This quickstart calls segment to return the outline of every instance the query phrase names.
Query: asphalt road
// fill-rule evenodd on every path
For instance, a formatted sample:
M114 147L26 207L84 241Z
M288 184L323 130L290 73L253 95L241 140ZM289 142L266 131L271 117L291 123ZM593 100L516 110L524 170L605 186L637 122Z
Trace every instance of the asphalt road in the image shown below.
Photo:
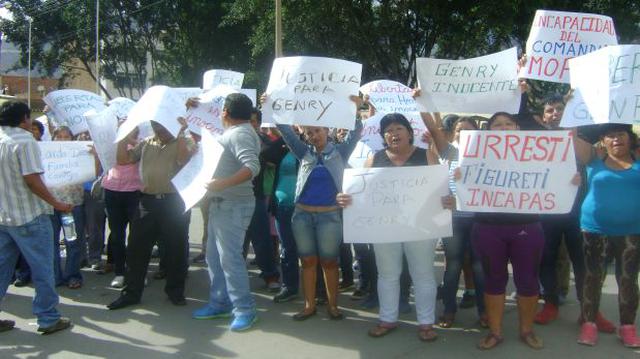
M367 330L376 323L377 312L360 310L357 302L349 300L349 293L342 293L339 300L347 317L344 321L329 321L321 306L318 315L304 322L294 322L290 316L302 307L301 300L275 305L255 269L251 267L252 287L259 310L259 322L249 332L235 333L228 331L228 319L199 321L190 318L191 311L201 306L207 300L209 280L203 263L190 267L186 294L189 304L185 307L174 307L162 292L163 282L150 278L141 305L116 311L108 311L104 306L117 297L118 291L109 287L112 275L100 275L88 270L84 272L84 287L78 291L60 287L60 311L75 323L71 330L48 336L37 335L34 317L31 313L32 287L18 288L11 286L2 304L0 318L16 320L15 330L0 334L0 358L306 358L460 358L464 357L487 358L640 358L640 352L622 347L615 335L600 335L598 346L591 348L576 344L579 327L576 322L580 311L573 292L561 310L560 318L548 326L537 326L536 331L544 340L545 349L534 352L517 339L517 311L513 299L509 300L504 320L505 342L489 352L478 351L475 346L485 333L476 323L477 317L474 309L460 309L453 329L438 329L439 337L435 343L423 343L418 340L414 313L402 315L400 328L384 338L372 339L367 336ZM602 310L608 318L617 321L617 288L613 275L608 275L602 299ZM202 229L200 213L196 210L193 214L190 233L193 256L198 252ZM438 277L442 274L442 256L438 255ZM442 304L438 303L438 313L442 312ZM155 262L149 271L156 268Z

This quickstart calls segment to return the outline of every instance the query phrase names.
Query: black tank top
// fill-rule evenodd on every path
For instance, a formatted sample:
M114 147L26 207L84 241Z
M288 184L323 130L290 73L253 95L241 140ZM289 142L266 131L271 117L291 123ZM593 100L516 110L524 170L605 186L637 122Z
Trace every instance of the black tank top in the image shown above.
M398 167L406 166L420 166L429 164L427 160L426 154L426 150L417 146L414 151L404 164ZM387 154L386 150L380 150L374 154L373 162L372 167L397 167L394 163L390 160Z

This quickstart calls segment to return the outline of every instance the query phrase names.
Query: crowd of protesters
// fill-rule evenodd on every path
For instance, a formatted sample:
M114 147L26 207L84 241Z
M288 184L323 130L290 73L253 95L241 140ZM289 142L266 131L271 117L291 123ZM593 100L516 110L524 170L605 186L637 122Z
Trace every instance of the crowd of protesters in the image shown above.
M414 129L402 113L382 116L379 129L385 148L371 155L364 167L427 166L446 162L450 170L450 196L430 205L453 209L453 237L442 239L446 262L442 285L438 286L434 272L435 240L353 245L343 243L342 209L351 205L351 195L342 191L343 172L361 134L362 120L376 111L373 105L356 96L352 98L359 114L352 132L321 127L280 125L260 127L262 117L247 96L233 93L226 98L221 117L226 131L218 140L225 150L200 206L206 227L201 253L193 261L206 260L211 284L207 304L191 313L194 319L232 318L231 331L249 330L257 321L256 303L251 292L246 258L250 242L260 274L277 304L302 297L304 305L292 320L304 321L316 315L318 305L326 303L326 315L334 321L346 318L339 308L338 292L352 291L352 298L368 309L379 307L379 320L367 333L377 339L397 329L399 313L410 311L409 294L413 286L419 340L430 342L439 338L435 327L450 328L455 321L461 272L465 272L465 288L461 307L477 306L480 327L489 329L477 346L486 351L503 342L502 324L509 262L513 267L522 342L534 349L543 348L543 340L534 333L534 323L547 324L558 318L559 306L566 295L558 278L562 262L572 261L577 297L581 305L579 344L596 345L598 332L617 332L626 347L640 347L634 323L638 304L638 272L640 260L640 163L636 161L637 137L629 124L602 124L588 133L575 129L575 148L579 171L573 183L581 188L569 214L547 215L463 212L455 210L459 134L465 130L559 129L565 98L551 95L538 116L523 105L518 115L498 111L489 118L421 113L430 136L414 139ZM10 283L21 287L33 282L35 289L33 310L38 319L38 331L48 334L70 327L70 321L57 313L56 285L78 290L83 285L82 266L113 275L111 287L123 289L119 297L107 305L111 311L142 303L149 263L156 246L161 265L154 278L165 279L164 291L173 305L184 306L189 259L189 215L171 180L197 150L199 136L190 133L184 119L177 119L182 127L176 137L160 124L152 121L153 136L140 139L136 130L117 144L117 165L103 173L96 158L97 181L48 189L40 178L44 171L37 143L45 131L43 125L30 119L30 110L24 103L8 102L0 108L0 295L4 296ZM620 324L618 328L598 311L603 279L609 260L615 260L615 274L619 287ZM68 127L49 128L53 141L89 140L87 133L73 134ZM15 323L3 319L0 331L12 329ZM436 300L444 302L444 312L436 317ZM429 141L429 151L416 146L416 141ZM74 233L67 233L68 220L74 222ZM190 100L186 106L198 106L198 100ZM356 262L360 278L353 279ZM568 259L558 255L566 247ZM538 312L539 298L545 302Z

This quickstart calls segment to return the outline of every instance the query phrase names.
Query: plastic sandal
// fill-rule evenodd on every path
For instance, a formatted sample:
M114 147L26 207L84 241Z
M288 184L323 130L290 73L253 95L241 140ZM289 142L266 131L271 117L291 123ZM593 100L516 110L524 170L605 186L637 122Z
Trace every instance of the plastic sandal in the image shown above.
M444 313L439 319L439 321L438 326L442 328L450 328L454 325L453 324L455 317L456 316L452 313Z
M426 342L431 342L435 341L438 337L438 335L433 328L433 327L429 326L427 327L421 327L418 331L418 336L421 341Z
M543 347L543 341L532 332L534 331L528 331L530 332L522 333L520 335L520 340L526 344L531 348L537 350L542 349Z
M397 328L397 325L390 326L386 326L381 323L379 323L368 331L368 335L371 337L376 338L382 337L388 334Z
M344 319L344 314L336 308L328 308L327 311L329 318L329 319L334 320L340 320Z
M315 308L311 311L306 312L308 311L303 310L293 315L292 317L294 321L302 321L306 320L315 315L316 315L317 311Z
M70 289L78 289L82 287L82 282L76 279L71 279L67 285L67 287Z
M479 350L489 350L494 348L503 342L504 338L503 337L490 332L487 336L485 336L477 346Z

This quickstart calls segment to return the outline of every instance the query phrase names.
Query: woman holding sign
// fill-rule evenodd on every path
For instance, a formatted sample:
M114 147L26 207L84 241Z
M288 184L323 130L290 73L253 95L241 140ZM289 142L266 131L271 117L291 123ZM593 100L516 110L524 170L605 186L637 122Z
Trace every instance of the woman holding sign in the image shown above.
M378 273L378 294L380 306L379 318L380 322L367 333L372 337L382 337L398 327L400 284L400 276L402 271L403 253L406 257L415 290L416 309L419 326L418 336L421 341L433 341L437 339L437 334L434 330L436 298L436 285L433 269L434 254L436 243L435 239L418 241L389 243L375 243L374 248ZM394 113L385 115L380 122L380 133L384 141L385 149L377 152L365 162L365 167L381 167L422 166L439 163L437 159L424 149L414 146L414 132L408 120L401 114ZM352 201L350 194L340 193L337 197L338 204L342 207L350 205ZM451 208L452 202L447 198L446 204Z
M471 230L473 223L474 213L453 210L453 236L443 241L446 261L443 282L442 295L444 307L444 312L440 319L439 324L443 329L452 327L457 309L456 299L461 272L462 272L466 254L470 255L471 272L470 276L475 286L477 310L480 325L485 328L489 326L484 303L484 278L482 266L480 259L472 248L471 243ZM472 117L460 117L453 124L453 141L442 144L436 142L441 162L447 163L449 167L450 178L449 187L451 192L454 196L456 192L454 173L458 166L460 132L464 130L478 130L478 125ZM436 122L436 126L429 125L431 133L439 130ZM426 116L425 125L433 121ZM435 120L439 120L439 116L435 116ZM468 279L465 275L465 285ZM467 296L466 291L462 300Z
M63 231L66 254L66 260L63 270L60 249L60 233L63 228L63 213L56 210L51 218L53 228L54 252L54 269L56 286L65 284L71 289L78 289L82 287L83 279L80 269L83 257L82 250L85 240L85 232L84 225L85 221L84 208L84 192L82 184L73 184L55 188L50 188L51 193L59 200L74 205L72 212L73 221L75 225L75 233L67 233ZM73 135L69 127L65 126L60 126L55 129L52 134L53 141L73 141Z
M292 228L302 265L302 278L305 301L305 308L293 316L294 320L300 321L305 320L316 314L316 294L317 266L319 261L325 277L329 318L335 320L344 319L337 306L338 282L339 277L338 266L339 247L342 240L342 224L341 213L336 201L336 195L341 190L343 172L349 158L361 136L362 122L357 120L355 129L350 131L345 141L337 145L328 141L329 129L325 127L305 126L303 133L305 144L289 125L277 125L283 138L293 154L300 162L294 201L295 207L292 217ZM352 99L358 106L359 98L352 95ZM262 102L267 99L263 95Z
M512 264L514 280L517 292L517 301L520 323L519 328L521 341L534 349L542 349L543 341L533 333L533 322L537 307L539 293L538 270L544 245L544 235L538 215L511 213L476 213L471 235L473 248L480 258L483 265L485 280L485 293L484 297L490 332L477 346L483 350L491 349L503 342L502 331L502 322L504 311L506 286L509 278L508 263ZM507 113L497 112L489 119L488 126L490 131L508 131L519 130L519 125L515 117Z
M460 275L462 271L466 253L470 253L473 281L475 286L477 310L480 325L485 328L489 325L484 302L484 278L482 266L480 259L471 245L471 230L473 223L474 213L458 211L453 209L453 236L443 241L446 260L442 291L442 296L444 307L444 312L439 321L439 326L443 328L452 328L457 310L456 299L459 283ZM478 130L478 125L472 117L459 117L454 114L455 118L451 126L451 134L447 134L443 129L445 127L439 113L432 115L422 111L421 116L433 139L434 149L438 154L440 162L447 163L449 167L450 179L449 186L451 194L456 195L455 172L459 165L458 157L460 133L465 130ZM421 92L418 88L413 93L413 97L419 97Z
M639 297L638 274L640 267L640 182L640 161L635 158L634 152L637 147L637 137L629 124L607 124L601 126L600 139L606 153L598 155L593 146L575 136L576 156L587 167L587 192L581 208L581 227L583 234L583 249L585 260L585 274L581 307L583 321L578 343L592 346L596 344L598 330L595 322L599 308L602 286L602 279L606 272L606 258L611 255L615 258L616 280L619 288L618 297L620 321L621 325L618 331L619 338L626 347L635 348L640 347L640 340L636 333L635 323Z

